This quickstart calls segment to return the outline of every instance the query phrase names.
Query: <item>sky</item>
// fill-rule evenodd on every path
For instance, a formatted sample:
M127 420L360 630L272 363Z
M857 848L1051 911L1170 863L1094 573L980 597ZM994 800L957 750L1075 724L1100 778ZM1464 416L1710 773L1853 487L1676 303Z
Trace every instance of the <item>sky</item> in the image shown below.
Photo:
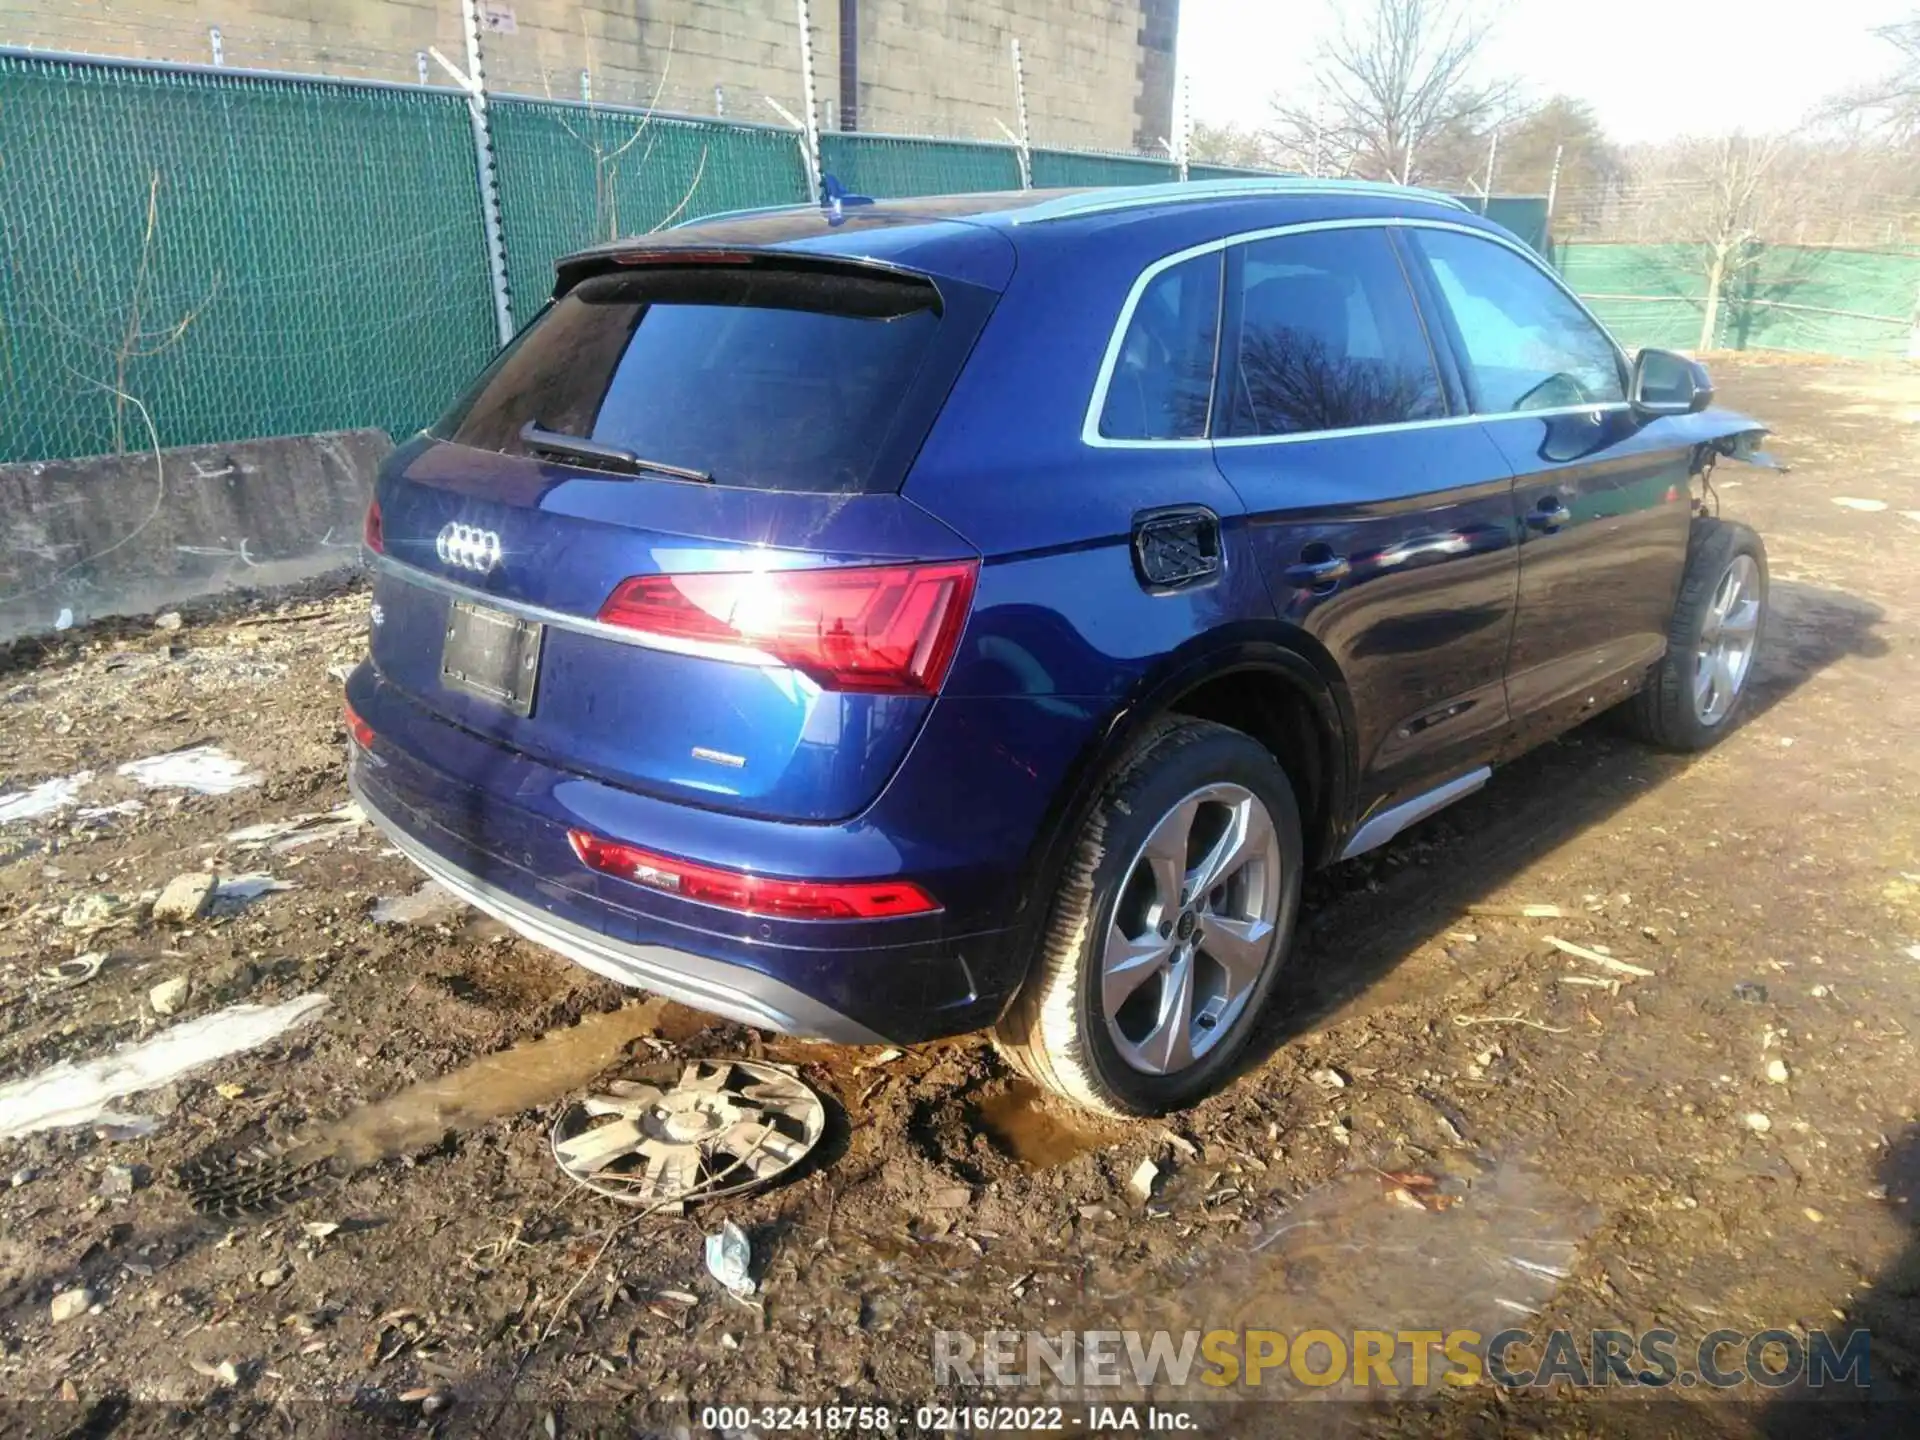
M1627 144L1679 135L1792 129L1806 112L1834 92L1869 81L1890 68L1895 53L1870 30L1920 11L1918 0L1588 0L1505 0L1485 55L1487 72L1517 76L1536 100L1561 92L1590 103L1613 139ZM1258 128L1267 122L1269 97L1300 82L1317 36L1325 32L1334 0L1181 0L1178 64L1189 85L1196 121Z

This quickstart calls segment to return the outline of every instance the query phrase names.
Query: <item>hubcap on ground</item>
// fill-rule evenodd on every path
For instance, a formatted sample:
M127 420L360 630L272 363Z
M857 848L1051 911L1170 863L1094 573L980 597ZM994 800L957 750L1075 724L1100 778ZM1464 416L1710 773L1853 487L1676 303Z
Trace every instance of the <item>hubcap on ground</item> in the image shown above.
M1101 1007L1110 1036L1125 1063L1148 1074L1171 1074L1189 1067L1217 1045L1241 1014L1265 964L1272 943L1282 885L1280 845L1266 806L1245 787L1222 783L1200 788L1177 803L1160 820L1128 867L1104 942L1100 969Z
M1751 556L1743 554L1735 556L1716 588L1703 625L1696 654L1693 681L1693 702L1697 719L1704 725L1715 725L1729 713L1746 680L1753 659L1762 606L1758 567Z

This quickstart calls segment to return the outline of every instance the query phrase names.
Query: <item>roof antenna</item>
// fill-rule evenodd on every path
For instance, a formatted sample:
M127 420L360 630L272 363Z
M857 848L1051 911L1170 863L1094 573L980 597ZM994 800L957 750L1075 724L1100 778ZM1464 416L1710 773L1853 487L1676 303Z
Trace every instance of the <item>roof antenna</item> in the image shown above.
M875 204L873 197L853 193L849 191L831 174L825 174L821 180L822 205L830 225L839 225L845 220L844 207Z

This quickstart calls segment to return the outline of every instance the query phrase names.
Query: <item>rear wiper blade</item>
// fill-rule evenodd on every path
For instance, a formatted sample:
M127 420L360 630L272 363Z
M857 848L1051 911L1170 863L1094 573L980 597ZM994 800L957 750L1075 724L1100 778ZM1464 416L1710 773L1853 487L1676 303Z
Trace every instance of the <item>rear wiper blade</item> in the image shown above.
M688 481L711 483L713 476L707 472L646 459L625 448L603 444L587 438L545 429L536 421L529 420L519 431L522 442L531 450L586 462L594 467L634 474L655 474Z

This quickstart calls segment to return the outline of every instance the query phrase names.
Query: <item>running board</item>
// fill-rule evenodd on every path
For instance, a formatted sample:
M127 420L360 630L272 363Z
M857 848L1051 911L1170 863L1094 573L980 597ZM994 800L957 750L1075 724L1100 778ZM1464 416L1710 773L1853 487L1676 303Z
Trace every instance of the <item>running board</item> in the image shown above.
M1431 790L1401 802L1373 816L1355 832L1339 856L1342 861L1354 858L1385 844L1401 832L1450 804L1482 788L1491 776L1491 768L1483 766Z

